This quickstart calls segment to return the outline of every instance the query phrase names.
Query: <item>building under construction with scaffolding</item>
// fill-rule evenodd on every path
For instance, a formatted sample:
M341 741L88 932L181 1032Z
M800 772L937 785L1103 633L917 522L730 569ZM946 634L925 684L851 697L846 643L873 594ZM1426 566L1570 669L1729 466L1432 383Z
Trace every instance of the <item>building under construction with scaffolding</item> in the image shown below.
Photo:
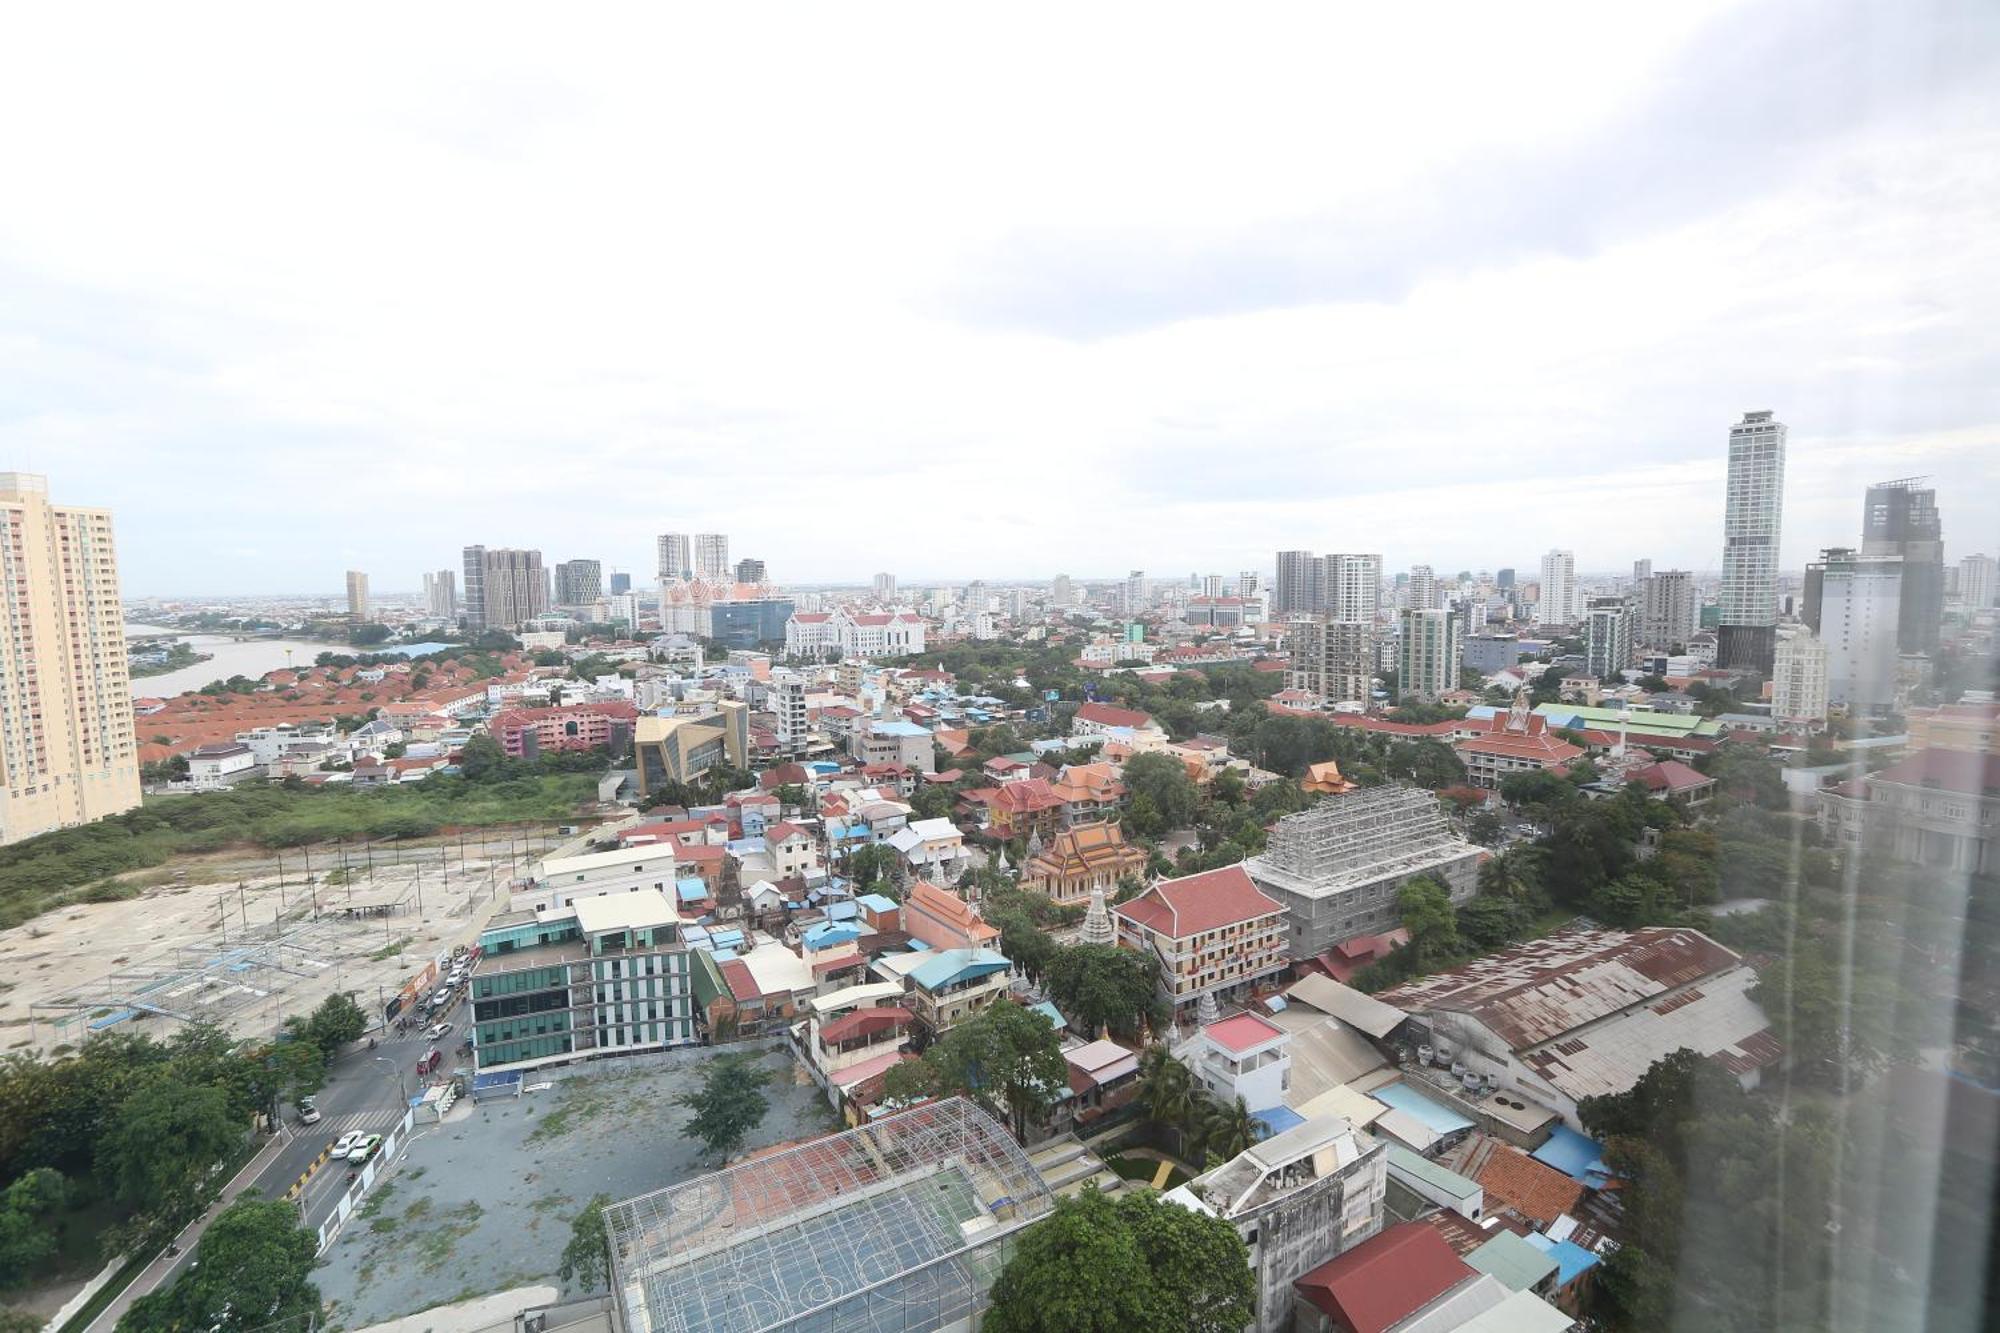
M812 1330L816 1333L897 1333L971 1326L1021 1230L1054 1207L1050 1189L1021 1148L999 1124L964 1098L919 1107L612 1206L604 1212L613 1259L613 1286L628 1333L755 1333L760 1330Z
M1455 906L1471 899L1476 891L1480 849L1453 834L1433 793L1409 786L1387 785L1331 798L1279 821L1263 853L1244 862L1256 886L1286 906L1292 958L1316 957L1351 937L1391 930L1400 922L1396 895L1403 884L1418 876L1432 876L1445 885Z

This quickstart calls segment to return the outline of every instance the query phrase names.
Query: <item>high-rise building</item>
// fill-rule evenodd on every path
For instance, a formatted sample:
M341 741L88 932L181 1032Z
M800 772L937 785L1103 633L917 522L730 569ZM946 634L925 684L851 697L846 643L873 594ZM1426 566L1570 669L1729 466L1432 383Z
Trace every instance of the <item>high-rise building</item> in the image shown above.
M1286 687L1303 690L1329 702L1370 702L1377 659L1376 630L1373 623L1334 621L1322 617L1294 620L1288 629L1289 659Z
M1277 617L1315 613L1323 608L1323 594L1321 589L1322 565L1313 552L1306 550L1289 550L1276 552L1276 579L1273 587L1272 614Z
M1772 717L1781 726L1815 728L1824 725L1828 714L1829 653L1825 642L1808 630L1793 627L1779 635L1774 655Z
M611 594L607 599L609 619L615 623L621 622L629 629L637 628L639 622L638 595L628 590Z
M1574 553L1568 550L1552 549L1542 557L1539 596L1533 618L1534 625L1572 625L1580 618L1581 610L1579 592L1575 578Z
M657 539L658 581L664 586L689 580L695 576L693 547L689 537L683 533L660 534Z
M446 620L455 620L458 614L457 577L453 570L442 570L424 573L422 580L425 604L429 616Z
M556 564L554 571L555 584L554 605L567 607L581 607L596 603L604 594L600 561L592 559L576 559Z
M695 577L710 581L727 581L730 577L729 542L726 534L714 533L696 533L693 539L693 556Z
M1260 577L1257 571L1251 570L1242 570L1237 577L1237 596L1247 599L1256 595L1260 584Z
M1684 570L1665 570L1647 575L1642 585L1639 636L1646 646L1663 649L1686 644L1696 631L1698 611L1692 574Z
M806 751L809 733L806 678L794 672L782 669L772 673L766 696L766 707L774 716L774 726L779 752L789 758L800 758Z
M474 629L498 628L510 629L546 613L548 589L539 549L489 548L479 544L463 548L466 589L466 625Z
M1778 606L1778 563L1782 513L1787 428L1769 411L1752 411L1730 429L1725 505L1725 536L1717 660L1723 667L1748 667L1768 674L1773 664Z
M1440 608L1405 607L1399 615L1397 697L1413 696L1422 701L1435 700L1439 695L1457 688L1461 645L1460 619L1451 612Z
M1431 565L1414 565L1409 573L1405 606L1417 609L1430 609L1439 605L1438 582Z
M1633 579L1635 584L1643 585L1646 581L1652 577L1652 562L1650 558L1634 560L1633 569Z
M735 579L737 583L755 584L767 582L767 571L765 562L761 559L747 557L737 561L735 568Z
M1829 701L1859 712L1885 708L1896 700L1899 671L1900 596L1903 583L1902 561L1894 557L1866 557L1851 548L1828 548L1808 570L1807 594L1801 618L1817 632L1827 651L1827 694Z
M1323 606L1331 619L1374 624L1381 611L1382 557L1378 554L1338 553L1323 557L1320 587Z
M1864 557L1893 557L1901 560L1903 584L1899 594L1899 648L1902 653L1933 653L1938 646L1944 593L1943 544L1934 488L1922 484L1926 478L1909 478L1869 486L1865 499L1862 553Z
M0 601L5 613L0 616L0 845L54 830L87 823L137 807L142 797L112 521L108 510L51 505L45 476L0 472Z
M629 573L614 571L609 576L608 592L613 595L625 594L632 591L632 577Z
M1224 576L1218 573L1213 573L1208 575L1203 579L1201 589L1203 595L1210 598L1221 598L1224 594Z
M1124 585L1124 611L1129 616L1136 615L1146 607L1146 578L1143 570L1131 570Z
M1587 613L1586 668L1591 676L1601 679L1612 676L1630 665L1633 652L1633 616L1631 606L1624 597L1599 597L1591 599Z
M1511 567L1502 567L1495 574L1495 586L1497 590L1505 591L1514 589L1516 578L1516 570Z
M354 623L361 623L368 620L370 613L370 604L367 574L362 571L348 570L345 575L348 616Z
M877 600L886 604L895 602L897 594L897 578L893 573L880 572L874 575L872 582L873 594Z
M1065 608L1074 604L1073 584L1071 578L1066 574L1058 574L1051 582L1051 600L1056 607ZM889 576L891 581L891 589L893 593L893 576Z
M1994 606L1996 591L2000 591L2000 562L1984 554L1974 554L1962 558L1958 565L1958 589L1960 604L1971 609L1984 609Z

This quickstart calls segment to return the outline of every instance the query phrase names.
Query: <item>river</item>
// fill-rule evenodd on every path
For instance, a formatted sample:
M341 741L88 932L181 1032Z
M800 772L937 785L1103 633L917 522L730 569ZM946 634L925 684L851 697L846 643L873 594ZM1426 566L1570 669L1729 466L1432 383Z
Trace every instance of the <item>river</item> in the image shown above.
M285 639L253 639L240 642L230 636L179 631L166 627L126 624L127 636L163 634L179 636L193 651L210 656L210 660L164 674L137 678L131 682L131 696L167 698L240 674L255 680L268 672L292 665L309 666L320 652L342 651L338 645ZM287 649L292 655L288 664Z

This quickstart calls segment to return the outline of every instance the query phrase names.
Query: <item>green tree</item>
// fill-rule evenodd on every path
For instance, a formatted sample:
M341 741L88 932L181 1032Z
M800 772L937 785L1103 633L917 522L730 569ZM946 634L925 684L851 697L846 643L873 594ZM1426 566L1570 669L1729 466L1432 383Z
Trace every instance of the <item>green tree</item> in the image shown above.
M1025 1139L1028 1123L1043 1121L1067 1087L1068 1069L1055 1028L1045 1015L1003 999L947 1031L920 1059L893 1066L885 1080L885 1093L890 1100L903 1101L950 1095L965 1095L1010 1124L1017 1139Z
M56 1251L57 1236L45 1219L64 1204L68 1194L67 1183L61 1173L50 1168L37 1168L14 1182L0 1199L0 1286L15 1286L35 1276Z
M763 1090L771 1078L769 1072L756 1068L748 1057L730 1056L708 1064L701 1088L677 1095L675 1102L693 1113L685 1129L724 1163L766 1116L769 1104Z
M1149 802L1163 831L1187 827L1195 821L1201 802L1199 790L1183 763L1170 755L1159 753L1146 753L1133 756L1123 767L1123 780L1135 804L1142 799Z
M490 734L482 732L471 737L460 751L459 770L468 781L476 783L493 779L509 767L510 760L497 741Z
M870 892L885 893L892 897L901 898L896 888L896 875L900 863L896 850L884 844L872 843L849 853L843 865L846 877L852 881L857 895Z
M298 1225L298 1213L291 1203L245 1196L221 1212L202 1234L193 1262L171 1286L147 1295L134 1303L117 1325L118 1333L186 1333L190 1330L212 1330L224 1333L274 1326L309 1327L322 1316L320 1294L308 1277L315 1261L316 1236Z
M189 1085L162 1074L134 1093L120 1107L98 1152L99 1173L122 1200L143 1211L177 1210L196 1197L200 1183L245 1140L245 1128L230 1116L227 1096L218 1088Z
M296 1103L301 1098L313 1095L326 1085L328 1061L324 1051L311 1039L292 1039L277 1042L272 1046L269 1059L273 1084L276 1093Z
M585 1291L595 1290L607 1284L611 1273L611 1251L608 1229L604 1219L604 1209L611 1201L610 1194L598 1193L572 1220L570 1238L562 1253L558 1274L560 1280L566 1289Z
M1126 1194L1115 1204L1119 1220L1131 1231L1152 1277L1152 1302L1166 1327L1191 1333L1237 1333L1253 1320L1256 1283L1245 1244L1231 1224L1165 1200L1151 1191Z
M1182 1152L1186 1152L1202 1103L1202 1091L1187 1066L1172 1054L1164 1044L1154 1043L1147 1048L1141 1059L1138 1099L1148 1119L1172 1131Z
M775 788L772 793L784 808L807 809L811 804L811 793L805 785L796 783L785 783Z
M1056 950L1046 969L1048 992L1066 1016L1086 1026L1094 1034L1107 1030L1114 1036L1130 1040L1139 1034L1156 998L1156 966L1150 957L1133 950L1104 945L1076 945Z
M1413 961L1419 969L1435 969L1453 962L1463 951L1458 932L1458 918L1452 906L1448 889L1432 876L1416 876L1398 890L1397 900L1401 923L1410 933L1408 948L1414 953Z
M309 1016L292 1027L294 1034L310 1042L320 1050L325 1060L329 1061L345 1046L359 1039L367 1029L367 1017L350 992L337 992L323 1000Z
M923 782L917 788L911 800L913 812L917 818L926 819L949 818L952 814L956 799L950 786Z
M1205 1107L1200 1122L1201 1144L1211 1163L1219 1163L1233 1158L1246 1150L1265 1135L1264 1127L1253 1118L1245 1100L1240 1096L1230 1100L1211 1099Z
M1011 1257L990 1290L991 1307L981 1323L985 1333L1143 1333L1175 1327L1163 1321L1155 1301L1152 1272L1136 1238L1122 1222L1111 1200L1093 1188L1069 1198L1058 1198L1053 1212L1022 1233Z

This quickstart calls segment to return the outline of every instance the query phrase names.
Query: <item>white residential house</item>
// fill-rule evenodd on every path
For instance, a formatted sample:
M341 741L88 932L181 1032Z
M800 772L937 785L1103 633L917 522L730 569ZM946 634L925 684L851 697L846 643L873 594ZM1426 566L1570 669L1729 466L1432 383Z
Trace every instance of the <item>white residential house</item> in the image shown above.
M203 745L188 755L190 785L197 790L221 790L244 777L257 766L255 754L249 746L238 742Z
M1282 1105L1290 1088L1291 1058L1289 1034L1253 1012L1245 1011L1203 1026L1175 1053L1208 1091L1226 1105L1240 1097L1253 1112Z
M955 881L968 862L963 833L948 818L916 820L895 832L887 841L902 857L912 878L927 879L939 884L949 884Z
M779 821L766 826L763 835L774 873L778 879L807 876L821 871L824 867L817 840L807 829L785 821Z

